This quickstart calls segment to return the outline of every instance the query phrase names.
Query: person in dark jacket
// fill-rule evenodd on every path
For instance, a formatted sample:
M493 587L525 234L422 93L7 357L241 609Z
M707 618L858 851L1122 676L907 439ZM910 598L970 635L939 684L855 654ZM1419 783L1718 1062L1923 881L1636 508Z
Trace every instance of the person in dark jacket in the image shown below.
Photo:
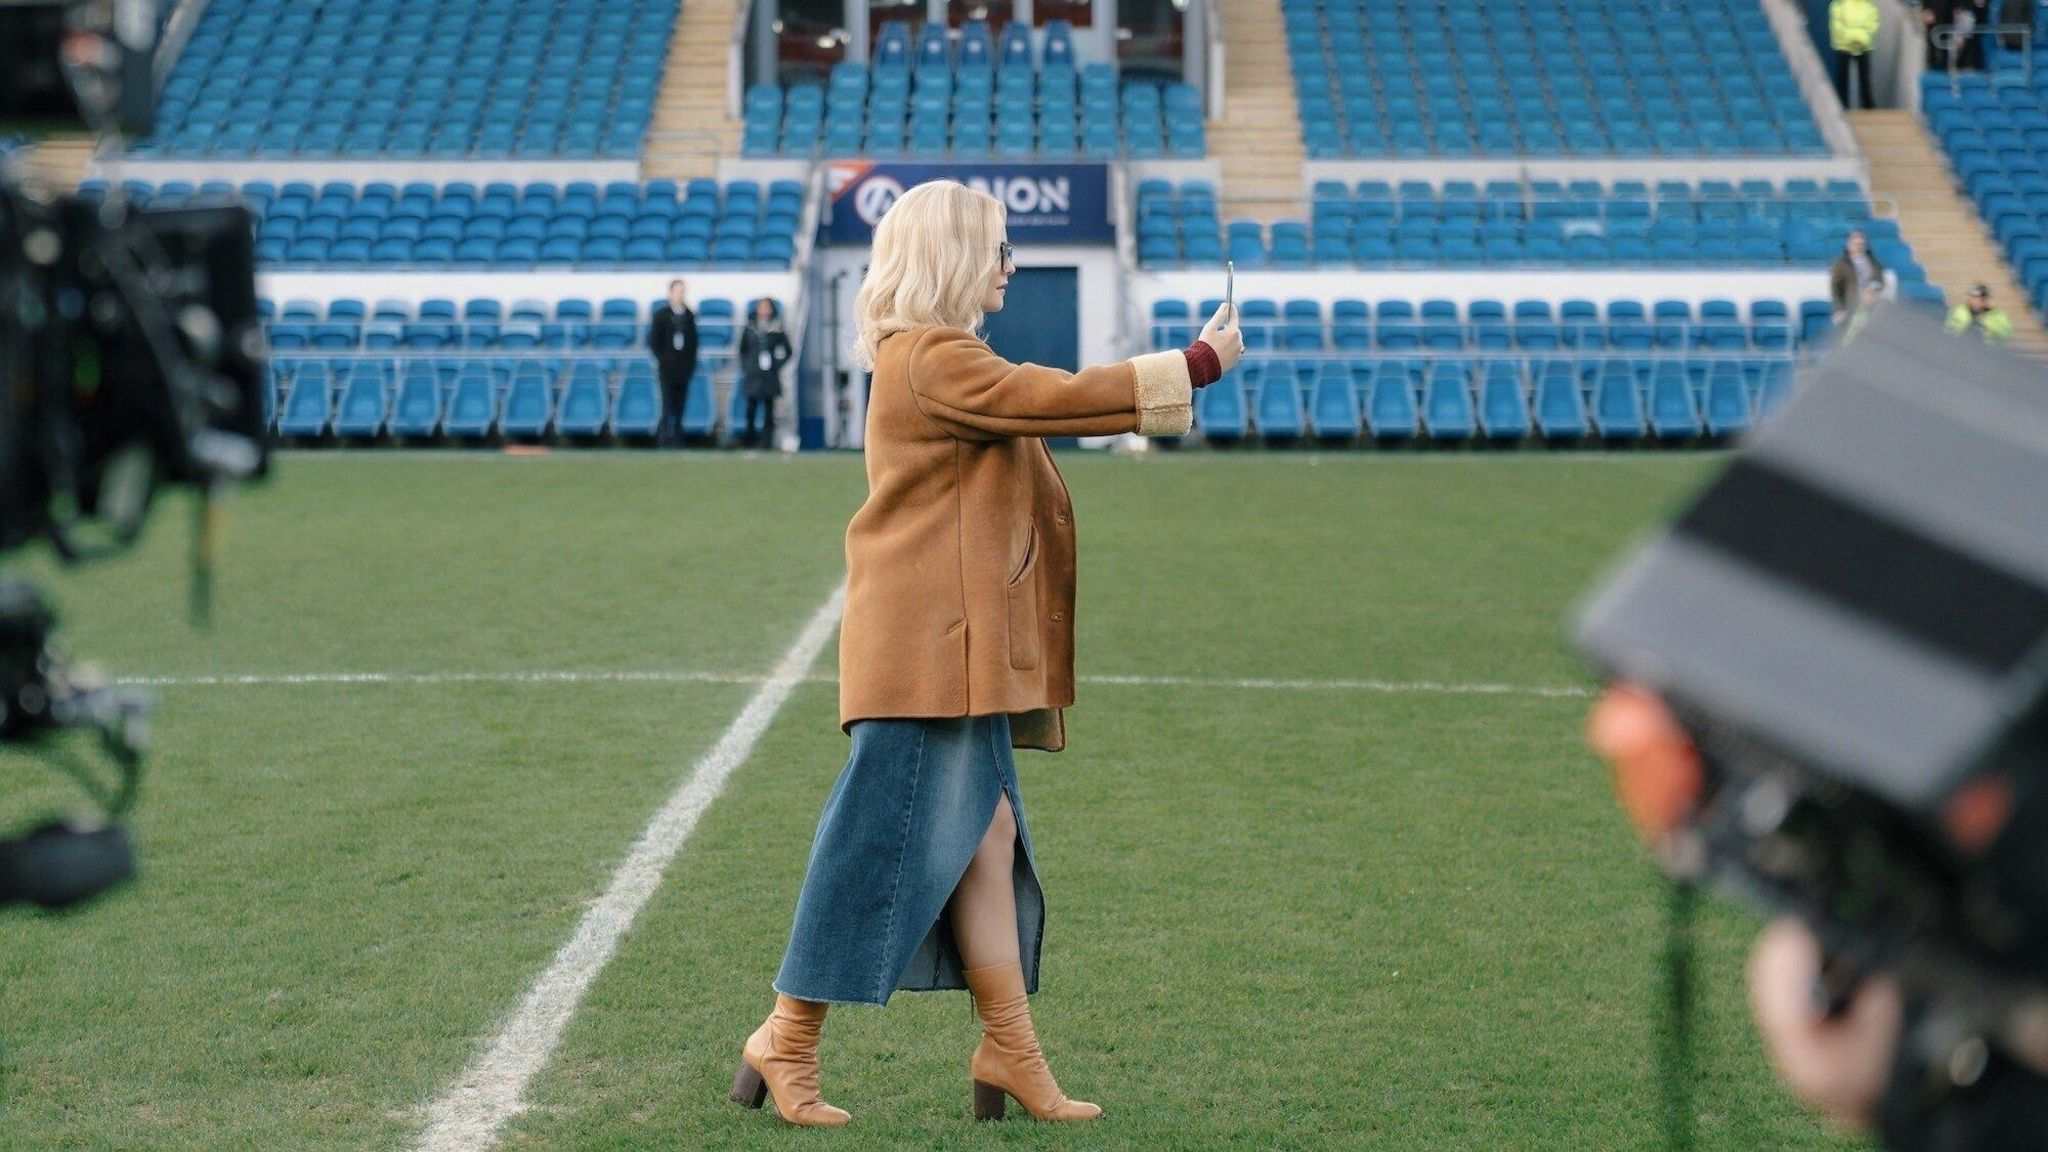
M740 383L746 398L745 421L742 442L749 447L774 444L774 408L781 391L781 370L792 356L791 344L781 324L779 305L771 297L756 299L747 327L742 334L739 347ZM757 412L762 416L762 424L757 434Z
M1830 278L1833 319L1838 326L1846 324L1861 304L1863 287L1873 280L1883 282L1885 273L1884 265L1869 250L1867 238L1860 229L1848 233L1843 251L1832 264Z
M655 309L649 329L649 347L656 359L662 394L662 410L658 441L663 447L680 443L682 414L696 367L699 347L695 313L688 307L684 280L677 279L670 282L667 305Z

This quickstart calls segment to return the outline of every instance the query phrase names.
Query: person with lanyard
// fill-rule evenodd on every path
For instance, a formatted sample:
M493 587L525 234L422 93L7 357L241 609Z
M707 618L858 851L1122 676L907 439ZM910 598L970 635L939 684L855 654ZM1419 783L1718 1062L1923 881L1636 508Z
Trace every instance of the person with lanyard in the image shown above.
M667 303L655 309L649 329L649 347L656 360L662 394L662 410L657 443L664 447L680 444L682 437L681 421L697 363L699 346L695 313L687 304L684 280L677 279L670 282Z
M772 447L774 443L774 408L781 391L781 371L793 354L790 342L781 323L779 306L773 298L763 297L756 301L740 343L741 385L746 401L744 430L741 435L742 443L749 447L762 444ZM757 432L757 412L763 419Z

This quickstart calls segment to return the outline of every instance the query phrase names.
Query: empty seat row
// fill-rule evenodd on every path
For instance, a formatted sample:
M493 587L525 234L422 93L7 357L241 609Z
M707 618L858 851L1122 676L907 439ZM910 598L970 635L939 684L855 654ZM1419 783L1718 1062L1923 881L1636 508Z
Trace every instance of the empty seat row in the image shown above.
M496 437L513 439L618 437L651 438L661 427L663 400L649 362L582 359L566 362L525 360L369 359L329 361L284 357L275 360L266 382L266 404L278 436L295 439L319 438L478 441ZM701 367L692 383L679 423L685 437L710 437L715 429L713 373ZM743 424L743 389L728 389L727 428Z
M916 72L845 62L834 66L827 86L801 82L785 90L769 83L756 83L746 94L742 148L747 155L810 154L1029 155L1036 153L1143 158L1203 156L1207 148L1201 95L1189 84L1120 79L1115 66L1097 62L1075 71L1070 62L1049 63L1044 72L922 69Z
M1590 300L1475 300L1464 306L1445 299L1411 301L1340 299L1331 304L1326 319L1320 301L1252 298L1240 301L1240 320L1247 349L1296 353L1392 351L1545 350L1785 350L1827 339L1832 326L1830 302L1812 299L1793 306L1782 300L1758 299L1745 308L1726 298L1703 301L1696 309L1688 300L1662 299L1646 307L1640 300L1613 300L1602 306ZM1162 299L1151 305L1151 342L1154 348L1185 347L1221 302L1212 298L1193 308L1184 300Z
M1961 189L1970 196L2036 310L2048 309L2048 85L2048 70L2030 83L2020 74L1996 77L1963 75L1952 85L1947 75L1931 72L1923 78L1922 105L1931 130L1941 140ZM1999 300L2008 309L2021 306L2021 301Z
M1137 245L1140 262L1151 267L1218 264L1227 259L1245 267L1305 268L1320 265L1501 265L1505 264L1821 266L1837 256L1849 231L1863 229L1879 258L1909 286L1926 278L1892 218L1873 218L1868 198L1848 181L1823 192L1809 182L1799 189L1660 182L1654 195L1641 183L1604 187L1593 183L1495 183L1482 190L1469 183L1403 184L1398 192L1379 181L1360 185L1356 196L1342 184L1318 184L1311 202L1312 221L1220 222L1213 187L1198 181L1177 186L1149 179L1138 188Z
M1195 427L1203 439L1223 444L1254 437L1271 442L1427 439L1440 442L1547 440L1578 441L1592 435L1609 442L1678 441L1739 435L1772 414L1790 397L1795 365L1789 358L1688 360L1668 358L1650 360L1480 357L1440 359L1335 359L1247 362L1196 397Z
M338 299L323 309L312 301L258 302L272 349L280 352L321 351L332 352L405 350L423 352L481 349L523 350L624 349L644 346L648 331L640 319L665 303L656 301L643 307L628 299L609 299L594 309L588 300L562 300L552 308L537 301L516 301L508 308L496 299L469 300L458 312L453 300L429 299L415 307L404 301L380 301L370 308L361 300ZM700 354L710 358L729 354L739 329L734 301L716 297L696 303Z
M132 151L187 156L394 157L398 158L623 157L636 155L652 114L678 12L678 0L593 0L571 4L523 0L493 0L455 5L416 5L394 0L334 0L314 6L285 0L210 0L158 98L158 131Z
M804 204L804 187L793 181L775 181L763 200L760 187L750 180L721 185L693 180L682 197L673 182L613 183L600 192L595 184L488 184L484 186L370 183L366 185L250 182L238 188L226 183L148 185L128 180L122 193L138 204L178 205L236 198L257 213L256 257L265 266L356 266L372 264L519 266L542 264L744 267L787 267L794 255ZM105 195L105 183L89 181L82 188L89 195Z
M1283 0L1282 13L1306 150L1311 158L1394 155L1610 154L1614 155L1815 154L1827 150L1770 27L1749 0L1716 0L1680 7L1625 0L1590 7L1565 0L1524 0L1489 5L1482 15L1444 0L1395 5L1360 4L1349 0Z

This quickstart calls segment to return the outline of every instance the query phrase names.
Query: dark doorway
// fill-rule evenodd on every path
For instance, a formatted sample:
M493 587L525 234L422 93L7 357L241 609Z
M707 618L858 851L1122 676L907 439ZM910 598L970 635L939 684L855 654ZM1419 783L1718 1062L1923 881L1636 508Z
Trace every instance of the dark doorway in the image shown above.
M1000 355L1014 363L1028 362L1074 371L1079 369L1078 346L1078 273L1074 267L1020 268L1010 277L1004 310L986 316L987 343Z

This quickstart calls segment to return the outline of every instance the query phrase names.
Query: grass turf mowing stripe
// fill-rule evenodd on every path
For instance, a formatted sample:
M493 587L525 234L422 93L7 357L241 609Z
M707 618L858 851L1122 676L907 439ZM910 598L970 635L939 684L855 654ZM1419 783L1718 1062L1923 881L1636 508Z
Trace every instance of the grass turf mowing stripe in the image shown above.
M529 991L514 1014L429 1112L429 1126L415 1146L418 1152L473 1152L493 1146L504 1123L523 1108L523 1096L530 1081L547 1063L579 1001L609 961L640 910L658 887L664 872L733 771L746 758L837 628L847 591L843 580L810 620L766 681L717 742L664 804L618 868L604 894L583 915L574 934Z
M573 684L650 683L764 684L773 677L750 674L678 670L589 671L240 674L122 677L115 682L124 687L214 687L493 684L569 685ZM1181 687L1279 691L1349 691L1381 694L1500 695L1554 698L1590 698L1592 690L1587 687L1342 678L1215 678L1160 675L1089 675L1078 677L1081 683L1109 686ZM796 679L805 683L837 683L837 676L805 675Z

